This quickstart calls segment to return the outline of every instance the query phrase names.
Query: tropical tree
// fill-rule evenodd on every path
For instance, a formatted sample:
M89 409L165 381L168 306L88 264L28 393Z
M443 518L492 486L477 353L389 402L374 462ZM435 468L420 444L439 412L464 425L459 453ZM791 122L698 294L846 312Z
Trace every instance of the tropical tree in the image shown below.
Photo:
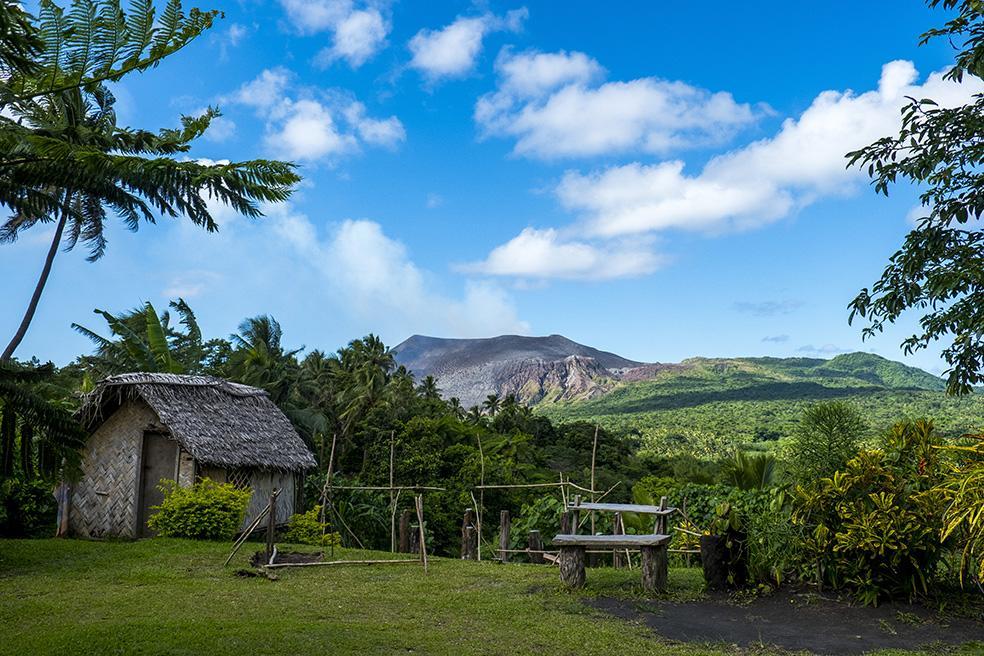
M2 363L10 360L28 330L49 277L55 255L61 246L70 251L80 240L88 246L90 262L101 258L106 248L105 223L116 215L134 232L142 223L155 223L159 216L185 217L210 232L218 229L208 202L228 205L243 216L262 217L259 203L285 201L299 179L292 164L261 160L216 164L174 157L186 153L219 113L211 108L198 117L182 117L182 128L153 132L117 126L114 97L103 83L153 67L191 42L211 26L217 12L182 11L179 0L170 0L158 19L151 1L137 2L127 14L116 0L74 0L69 13L49 0L42 0L37 20L4 4L6 19L24 27L35 43L31 63L17 58L24 46L15 46L0 86L0 199L12 214L0 228L0 241L12 241L36 224L54 224L54 234L33 293L16 332L0 356Z
M19 468L25 480L36 476L53 477L60 472L70 476L79 464L78 450L84 444L85 434L65 403L52 400L50 390L45 389L50 384L55 372L53 364L28 366L15 363L0 364L0 450L0 477L12 476Z
M73 323L72 328L96 344L96 352L90 356L83 356L82 361L88 370L99 377L128 372L199 373L207 359L206 353L215 343L203 344L201 331L193 312L183 299L170 302L169 306L178 316L184 331L171 324L171 314L166 311L159 315L151 303L147 302L141 307L116 315L100 309L93 310L106 321L113 337L104 337L89 328Z
M230 338L235 350L229 360L229 376L241 382L259 387L267 391L275 403L282 406L286 404L299 377L299 367L296 356L304 347L287 351L282 344L283 331L278 321L271 316L263 315L244 320L239 327L239 332Z
M494 417L499 411L501 407L501 400L498 394L490 394L482 404L483 409L488 413L490 417Z
M466 412L458 397L451 397L447 402L447 406L452 415L459 420L465 418Z
M432 376L428 375L422 381L418 389L419 392L424 399L435 400L440 399L440 394L441 390L438 388L436 379Z
M834 401L814 404L805 410L790 442L789 449L789 459L792 472L798 481L806 483L823 477L830 477L857 454L861 441L869 429L858 409L847 403Z
M924 214L871 288L864 288L850 304L850 321L860 317L868 323L862 330L865 338L875 335L912 308L922 312L919 330L901 343L906 355L944 339L950 341L942 355L949 365L947 391L951 394L965 394L984 381L984 232L981 227L984 202L984 94L975 94L968 104L944 109L931 99L911 99L903 111L899 135L885 138L847 155L851 166L866 168L877 193L886 194L901 179L923 189L920 199ZM955 64L943 77L958 83L966 76L984 80L984 5L978 0L928 0L928 6L958 11L956 16L941 28L928 30L921 38L922 44L941 36L956 48Z

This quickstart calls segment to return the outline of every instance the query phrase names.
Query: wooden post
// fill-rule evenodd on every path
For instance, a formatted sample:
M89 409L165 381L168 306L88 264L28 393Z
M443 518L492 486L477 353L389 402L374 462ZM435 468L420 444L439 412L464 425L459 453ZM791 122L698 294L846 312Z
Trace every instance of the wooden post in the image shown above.
M542 539L539 530L530 530L528 536L528 545L530 562L534 564L543 564L545 560L542 553L543 547Z
M391 552L396 552L396 501L394 495L394 447L395 431L391 431L390 444L389 475L390 497L391 521Z
M399 552L404 553L411 553L410 542L410 531L412 510L408 509L404 509L401 514L399 525Z
M666 591L668 570L668 554L666 545L641 547L641 553L642 587L648 593L661 593Z
M500 562L505 563L509 561L509 551L510 515L509 510L502 510L500 513L500 523L499 550Z
M572 510L571 529L571 534L579 534L580 513L579 509L581 496L579 495L575 495L574 500L574 509Z
M591 465L591 477L590 481L591 495L591 501L595 502L595 472L596 456L599 428L597 424L596 424L593 443ZM592 509L590 516L591 535L595 535L595 513Z
M420 533L412 525L409 532L408 547L407 553L415 553L419 554L420 551L419 538Z
M657 515L657 520L655 524L655 528L654 532L658 534L665 535L667 534L667 517L665 514ZM659 506L660 510L665 510L667 507L667 497L662 495Z
M474 534L474 512L472 508L467 508L464 513L461 531L461 548L460 555L461 559L474 559L475 556L472 549L472 545Z
M585 580L585 547L581 546L561 546L560 551L560 577L563 584L569 588L576 589L583 587Z
M419 536L421 560L426 574L428 567L426 543L424 526L423 503L423 494L418 494L415 499L419 528Z
M561 513L560 522L560 534L571 534L571 525L572 513L566 509Z
M280 492L280 489L274 489L270 495L269 504L270 510L268 516L266 542L266 561L269 565L273 553L275 538L277 502L277 498Z
M619 512L614 513L613 526L613 535L623 535L625 534L622 516L623 515ZM621 568L625 566L625 555L620 549L615 549L613 552L613 567L617 568Z

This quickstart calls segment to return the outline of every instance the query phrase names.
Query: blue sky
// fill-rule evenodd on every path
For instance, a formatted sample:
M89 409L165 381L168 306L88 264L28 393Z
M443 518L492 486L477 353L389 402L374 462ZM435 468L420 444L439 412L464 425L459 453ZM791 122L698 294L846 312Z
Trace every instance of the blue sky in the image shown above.
M916 315L867 344L847 321L847 305L860 288L873 282L911 225L917 191L900 187L889 199L875 196L860 173L844 170L843 153L895 131L905 94L958 103L980 89L939 80L952 55L943 42L917 48L918 34L945 19L919 2L735 3L376 2L360 0L282 0L278 2L212 2L225 16L208 35L150 72L116 86L121 123L148 129L175 125L179 117L218 104L224 114L191 155L212 160L278 157L299 162L305 181L292 200L255 222L215 208L223 229L211 236L182 221L166 220L133 234L114 224L106 257L90 265L83 249L60 254L34 324L17 355L66 362L91 345L69 328L73 321L104 331L92 308L120 311L150 300L161 310L170 298L185 297L209 336L228 335L244 317L270 312L282 323L288 345L330 350L371 331L393 346L412 333L476 337L504 333L559 334L642 361L675 361L692 356L830 356L849 350L869 350L940 373L938 349L904 358L897 345L916 324ZM29 296L51 233L42 227L1 249L0 335L12 334Z

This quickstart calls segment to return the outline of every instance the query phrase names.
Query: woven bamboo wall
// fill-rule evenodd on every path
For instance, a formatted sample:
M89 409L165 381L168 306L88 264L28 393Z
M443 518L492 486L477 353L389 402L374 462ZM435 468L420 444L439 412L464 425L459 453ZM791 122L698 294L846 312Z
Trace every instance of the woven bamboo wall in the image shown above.
M107 537L134 537L139 460L144 430L157 426L157 417L145 402L131 401L125 403L90 436L82 455L82 477L73 487L70 517L70 531L79 536L92 538Z
M253 492L243 525L244 528L250 524L269 502L271 491L276 488L282 490L277 499L277 523L286 523L290 516L294 513L295 495L295 478L297 474L289 472L253 470L250 483Z

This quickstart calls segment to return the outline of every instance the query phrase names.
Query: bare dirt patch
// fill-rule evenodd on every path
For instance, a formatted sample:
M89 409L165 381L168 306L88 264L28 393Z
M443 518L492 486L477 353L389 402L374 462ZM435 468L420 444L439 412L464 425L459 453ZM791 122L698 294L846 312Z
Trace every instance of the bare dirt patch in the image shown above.
M684 642L736 644L743 647L768 645L791 651L804 651L826 656L852 656L879 649L927 650L932 653L944 651L946 647L978 641L984 654L984 617L977 620L936 614L920 606L886 604L876 608L856 606L812 592L781 591L772 595L754 598L749 604L738 604L724 596L693 602L642 602L622 599L600 598L587 601L592 607L624 619L641 622L663 637Z

